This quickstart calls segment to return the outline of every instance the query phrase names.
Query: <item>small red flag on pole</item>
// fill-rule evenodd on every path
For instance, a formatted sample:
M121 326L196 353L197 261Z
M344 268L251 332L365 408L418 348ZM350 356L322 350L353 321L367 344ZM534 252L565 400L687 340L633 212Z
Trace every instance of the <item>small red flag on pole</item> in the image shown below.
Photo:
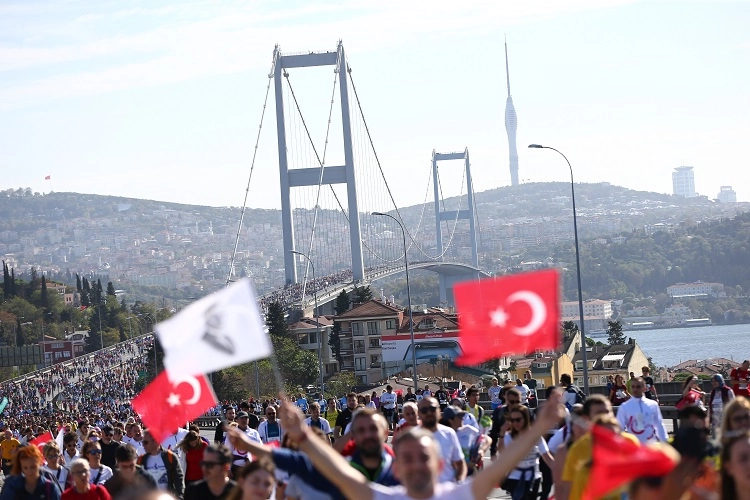
M510 354L532 353L537 350L555 350L560 344L560 334L559 278L557 270L545 270L493 279L460 283L454 286L454 296L458 312L459 338L463 354L455 363L463 365L473 365Z

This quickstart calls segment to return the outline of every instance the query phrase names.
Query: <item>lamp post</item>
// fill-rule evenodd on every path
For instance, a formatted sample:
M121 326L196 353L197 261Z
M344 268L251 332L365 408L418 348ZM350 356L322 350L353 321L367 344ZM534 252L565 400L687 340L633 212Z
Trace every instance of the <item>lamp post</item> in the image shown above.
M409 272L406 241L405 235L406 231L401 221L389 214L380 212L372 212L372 215L389 217L395 221L399 226L402 232L404 255L407 292L407 297L409 312L409 322L413 369L413 378L415 395L418 389L418 382L417 363L413 325L412 308L410 293Z
M580 256L577 223L577 216L575 199L574 180L572 167L569 161L565 155L555 148L538 144L531 144L527 147L537 149L549 149L555 151L563 157L569 166L571 183L571 190L573 214L575 248L577 272L577 288L579 307L579 317L580 323L579 328L581 333L582 343L582 356L584 387L584 391L587 395L589 391L588 369L587 362L586 337L584 323L584 314L582 294L581 273Z
M293 250L289 250L290 253L304 257L310 265L312 270L313 282L314 283L313 288L315 312L316 328L317 339L318 343L319 359L320 386L321 396L324 392L324 380L322 358L322 342L320 330L317 290L315 283L315 270L313 262L308 255L298 251Z

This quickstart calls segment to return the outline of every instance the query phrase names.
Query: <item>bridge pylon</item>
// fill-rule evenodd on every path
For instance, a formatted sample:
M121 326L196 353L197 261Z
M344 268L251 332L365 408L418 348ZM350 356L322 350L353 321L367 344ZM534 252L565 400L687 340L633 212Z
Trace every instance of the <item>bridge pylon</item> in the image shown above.
M274 79L279 167L281 192L283 244L284 252L285 280L287 284L295 284L298 280L294 254L295 246L293 215L291 204L291 188L305 186L317 186L323 169L322 184L346 184L347 188L348 213L353 277L355 281L364 279L364 269L354 163L350 118L347 62L342 42L339 41L336 51L283 55L277 45L274 51ZM335 66L338 73L340 103L341 107L344 156L345 165L308 168L289 168L288 160L282 79L287 69L313 67L319 66Z
M476 229L476 214L468 147L463 152L439 153L433 150L432 155L433 182L435 210L436 240L437 251L441 261L445 260L442 255L444 252L442 230L442 221L469 220L470 242L472 253L472 264L475 268L479 268ZM438 161L464 160L468 205L466 209L458 210L442 210L440 204L441 200L440 196L438 172ZM447 282L445 275L439 274L439 288L440 302L445 304L448 300L447 289L453 285ZM467 278L478 277L470 274Z

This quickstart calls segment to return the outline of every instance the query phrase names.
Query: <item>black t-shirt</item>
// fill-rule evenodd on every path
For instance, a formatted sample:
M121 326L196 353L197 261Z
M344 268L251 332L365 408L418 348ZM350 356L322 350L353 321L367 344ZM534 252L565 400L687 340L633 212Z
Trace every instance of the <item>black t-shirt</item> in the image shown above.
M449 400L450 398L448 392L444 390L439 390L435 392L435 397L438 401L440 406L443 407L447 406L449 404Z
M116 467L115 453L117 449L120 445L114 441L112 441L108 444L106 444L102 441L99 441L101 446L102 453L101 458L101 463L109 467L114 470Z
M352 411L348 407L340 412L336 419L335 423L335 427L340 427L343 434L347 426L352 420Z
M409 401L415 402L417 401L416 394L412 393L406 393L404 396L404 401L407 402L411 402Z
M654 383L653 378L649 376L643 377L643 378L646 384L646 390L644 394L648 399L655 399L655 397L651 389L653 387Z
M217 496L212 493L211 492L205 480L199 481L187 487L184 498L186 500L223 500L227 497L236 484L236 482L230 479L227 483L221 494Z

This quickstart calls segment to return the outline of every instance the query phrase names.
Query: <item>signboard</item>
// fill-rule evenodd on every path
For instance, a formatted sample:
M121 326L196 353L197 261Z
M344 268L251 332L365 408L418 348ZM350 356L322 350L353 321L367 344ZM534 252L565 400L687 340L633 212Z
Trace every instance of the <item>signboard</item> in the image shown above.
M41 346L37 344L18 347L0 347L0 367L22 366L43 364L44 360Z
M411 336L407 334L386 336L381 337L382 354L384 366L389 374L403 370L412 365L413 353L416 352L416 360L417 364L436 362L437 358L454 360L462 354L457 331L447 332L439 331L439 332L414 333L414 344L412 348Z

